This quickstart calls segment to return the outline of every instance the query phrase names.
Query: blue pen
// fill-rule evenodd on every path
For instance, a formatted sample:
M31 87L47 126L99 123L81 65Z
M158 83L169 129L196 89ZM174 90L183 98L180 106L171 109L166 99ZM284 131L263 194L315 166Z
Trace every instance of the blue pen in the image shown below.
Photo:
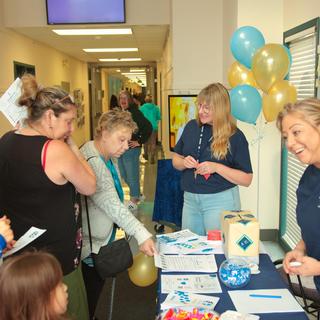
M202 249L201 252L209 252L213 251L213 248L205 248L207 249Z
M250 297L257 298L271 298L280 299L283 297L279 295L275 295L259 294L249 294Z

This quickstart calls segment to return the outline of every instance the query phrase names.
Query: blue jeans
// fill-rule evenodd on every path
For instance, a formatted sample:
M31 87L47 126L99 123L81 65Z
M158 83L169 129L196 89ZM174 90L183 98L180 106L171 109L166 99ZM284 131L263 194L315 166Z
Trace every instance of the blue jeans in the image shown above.
M237 186L236 187L214 194L197 194L186 192L184 192L184 200L182 216L182 229L189 229L193 232L199 235L206 235L208 230L221 229L220 218L221 212L225 210L240 210L241 206L240 201L239 190Z
M129 187L130 191L130 198L139 198L140 194L140 185L139 158L141 151L141 146L136 148L128 149L118 160L118 164L121 176Z

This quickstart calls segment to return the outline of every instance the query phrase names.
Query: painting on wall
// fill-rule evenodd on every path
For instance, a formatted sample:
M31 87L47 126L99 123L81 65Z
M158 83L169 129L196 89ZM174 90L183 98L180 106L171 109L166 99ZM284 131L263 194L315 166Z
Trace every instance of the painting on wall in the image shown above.
M168 95L169 121L169 142L170 150L173 151L173 149L180 137L187 122L192 119L196 118L197 109L196 102L197 95Z
M84 99L83 93L82 89L78 88L80 89L75 89L73 92L74 103L77 105L77 117L76 121L77 123L77 127L80 128L85 124L84 105L83 101Z
M14 67L14 78L15 80L18 76L20 79L22 75L26 73L31 73L29 74L35 75L35 66L33 65L23 63L15 61L13 61Z

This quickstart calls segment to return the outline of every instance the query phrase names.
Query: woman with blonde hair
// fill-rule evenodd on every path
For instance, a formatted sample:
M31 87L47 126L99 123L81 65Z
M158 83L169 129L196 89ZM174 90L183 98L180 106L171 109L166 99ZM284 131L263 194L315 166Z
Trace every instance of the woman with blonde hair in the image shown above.
M319 237L320 219L319 210L320 188L320 100L313 98L300 101L294 104L290 103L284 106L283 110L279 114L277 120L277 125L286 143L288 151L295 155L301 163L308 165L301 178L296 192L297 198L296 216L298 224L301 230L301 239L292 251L287 252L283 264L284 270L290 274L296 274L304 276L314 276L314 282L319 293L320 291L320 252ZM293 266L290 262L299 262L298 266Z
M220 215L223 210L241 210L238 185L249 186L252 180L252 170L247 140L244 135L236 126L235 120L231 114L230 98L227 90L221 83L213 83L202 89L197 98L198 108L197 119L190 120L184 130L174 149L173 166L182 172L181 185L184 195L184 201L182 217L182 229L187 228L200 235L205 235L208 230L220 229Z

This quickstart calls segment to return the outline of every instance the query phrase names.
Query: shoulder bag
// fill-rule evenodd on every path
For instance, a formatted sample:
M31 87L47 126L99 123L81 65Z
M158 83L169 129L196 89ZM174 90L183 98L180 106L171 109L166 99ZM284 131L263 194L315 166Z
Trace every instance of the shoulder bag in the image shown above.
M133 263L133 259L131 250L128 242L126 238L122 238L118 240L113 241L113 234L111 237L111 241L106 245L102 246L97 254L92 253L92 241L90 223L89 213L87 199L85 195L85 201L87 217L91 254L93 261L94 266L97 272L102 279L105 279L109 277L114 277L118 273L122 272L131 267ZM114 235L116 231L116 224L113 228Z

